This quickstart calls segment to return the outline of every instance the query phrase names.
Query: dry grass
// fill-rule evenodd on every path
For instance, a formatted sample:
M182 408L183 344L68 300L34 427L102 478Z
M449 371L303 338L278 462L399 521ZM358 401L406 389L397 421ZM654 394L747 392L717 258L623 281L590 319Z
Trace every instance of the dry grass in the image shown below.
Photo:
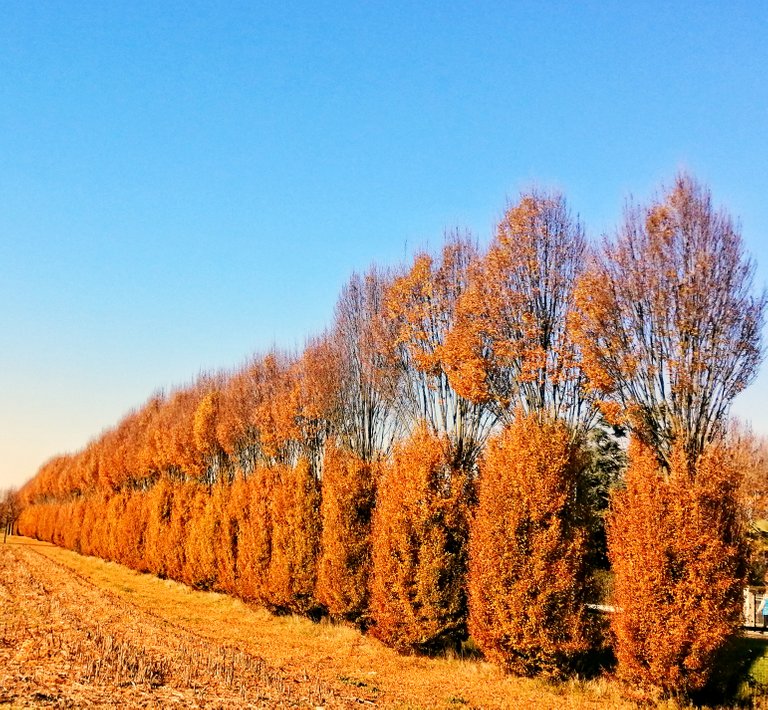
M38 553L42 549L21 544L0 546L0 702L18 707L57 706L162 707L174 705L188 707L346 707L317 677L289 678L270 667L260 656L227 644L217 643L164 620L102 588Z
M183 585L134 572L122 566L22 538L15 538L1 550L2 572L0 587L0 699L20 704L93 704L119 702L129 705L255 706L268 707L362 707L369 705L404 708L627 708L635 705L622 697L616 684L606 679L550 685L543 681L508 677L488 663L457 658L429 658L399 655L351 627L290 616L277 617L225 595L195 591Z

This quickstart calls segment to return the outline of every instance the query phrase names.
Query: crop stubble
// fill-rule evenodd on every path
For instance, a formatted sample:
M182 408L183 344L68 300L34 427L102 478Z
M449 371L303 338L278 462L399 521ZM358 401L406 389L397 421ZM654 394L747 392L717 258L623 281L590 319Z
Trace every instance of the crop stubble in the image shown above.
M262 658L235 648L216 644L158 618L87 582L75 573L34 552L30 546L12 544L0 546L0 702L18 707L39 706L96 706L151 707L176 705L187 707L343 707L318 679L288 679L267 665Z

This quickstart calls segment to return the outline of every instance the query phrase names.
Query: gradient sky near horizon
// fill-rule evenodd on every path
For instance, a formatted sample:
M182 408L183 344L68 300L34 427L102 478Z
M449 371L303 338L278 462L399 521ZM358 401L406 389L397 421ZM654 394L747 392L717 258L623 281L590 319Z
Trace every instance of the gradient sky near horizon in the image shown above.
M768 5L763 2L277 2L100 2L5 0L0 12L0 487L22 484L49 456L78 449L158 389L186 383L203 370L230 368L273 345L295 347L329 323L338 291L353 270L400 262L417 248L439 246L445 229L468 228L485 244L507 201L532 184L562 189L594 241L617 224L628 195L644 201L682 169L695 174L740 223L746 246L757 262L756 283L768 283ZM734 412L768 435L768 364L750 389L736 401Z

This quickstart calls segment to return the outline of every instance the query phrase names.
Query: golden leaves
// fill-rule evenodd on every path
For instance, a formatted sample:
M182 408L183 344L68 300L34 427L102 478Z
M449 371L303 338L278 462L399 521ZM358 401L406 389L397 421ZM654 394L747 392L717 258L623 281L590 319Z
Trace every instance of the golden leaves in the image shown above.
M585 245L582 227L570 215L562 195L533 192L522 196L518 203L508 209L498 226L495 239L471 271L467 289L463 292L457 308L457 322L448 339L451 350L449 362L451 382L476 402L492 402L508 418L511 409L519 406L528 411L547 410L563 416L590 417L590 407L582 407L583 399L580 382L579 358L569 333L568 314L572 306L576 277L581 271ZM470 367L459 364L469 355L473 355Z
M515 673L561 675L582 655L591 649L596 637L584 604L591 588L586 563L586 529L580 517L576 493L582 464L578 449L572 442L571 434L562 422L541 420L540 416L517 413L512 424L490 442L481 461L478 503L471 530L469 587L470 599L470 627L473 638L489 658Z
M721 444L712 444L693 462L679 443L672 449L668 474L660 466L655 451L635 439L630 446L630 466L626 476L626 489L615 494L608 528L610 557L615 574L614 595L617 612L612 618L619 674L633 683L658 687L667 692L688 694L702 689L710 678L718 656L739 629L744 573L744 553L736 501L739 474L730 452Z
M467 475L452 468L445 454L447 442L438 440L423 423L395 452L392 462L384 469L380 482L372 533L373 566L370 611L375 624L371 632L388 644L403 650L433 650L460 640L465 632L466 600L463 581L466 567L467 505Z
M379 465L364 462L352 452L341 449L334 441L326 447L323 470L322 511L322 551L318 570L317 599L327 607L330 616L356 621L368 614L369 580L371 572L371 518L374 507Z
M607 242L580 280L575 293L575 310L571 320L574 337L583 354L582 367L590 388L605 400L610 399L625 408L635 404L644 421L635 431L642 433L663 459L669 456L671 442L679 436L694 457L719 433L732 398L756 375L761 348L759 331L766 299L751 296L753 264L744 254L740 235L726 214L713 209L708 191L683 174L670 190L646 206L630 206L613 242Z

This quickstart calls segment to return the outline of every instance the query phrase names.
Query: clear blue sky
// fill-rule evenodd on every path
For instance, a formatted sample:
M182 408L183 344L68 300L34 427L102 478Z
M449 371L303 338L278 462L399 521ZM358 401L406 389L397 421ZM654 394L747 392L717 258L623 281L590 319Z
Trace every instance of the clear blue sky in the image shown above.
M617 224L626 195L645 199L680 169L691 170L741 222L745 241L759 263L758 282L768 282L768 5L764 2L439 2L178 2L4 1L0 12L0 487L25 481L52 454L77 449L157 389L191 380L200 370L231 367L274 344L291 347L328 324L339 288L352 271L373 262L396 263L418 246L439 246L444 228L469 227L485 242L506 201L533 183L562 189L594 238ZM737 403L736 411L768 434L768 373Z

